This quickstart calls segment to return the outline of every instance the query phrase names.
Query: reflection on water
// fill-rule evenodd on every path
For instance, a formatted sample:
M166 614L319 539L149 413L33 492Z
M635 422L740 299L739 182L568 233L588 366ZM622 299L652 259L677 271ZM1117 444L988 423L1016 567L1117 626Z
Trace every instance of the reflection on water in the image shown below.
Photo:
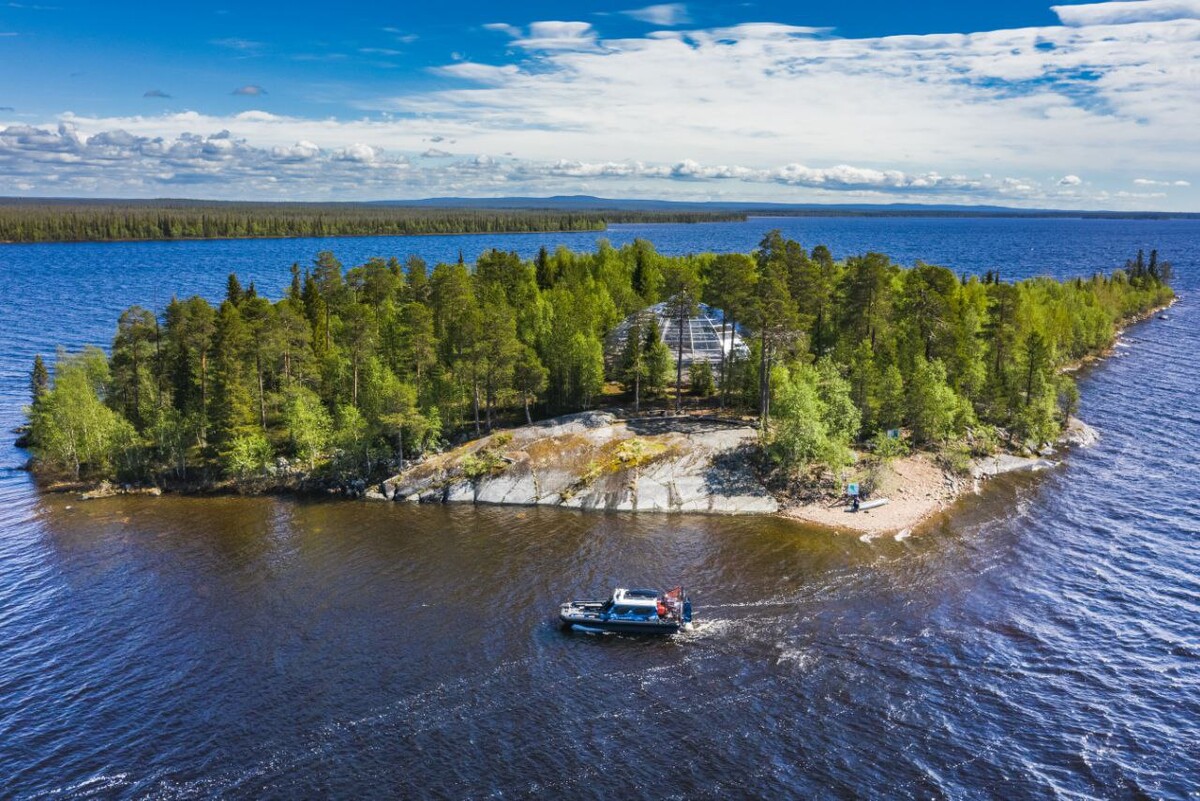
M239 498L118 498L84 503L67 496L38 497L22 473L0 473L0 795L20 797L675 797L1194 798L1200 764L1200 521L1196 352L1200 339L1195 250L1176 258L1186 293L1170 318L1132 331L1123 354L1085 378L1083 414L1102 431L1102 443L1041 477L1008 477L909 538L862 541L778 520L588 514L544 509L450 508ZM700 624L695 632L662 641L566 634L554 624L558 602L624 584L671 585L690 586ZM0 387L4 415L15 418L24 380L7 355ZM54 336L28 326L22 337Z

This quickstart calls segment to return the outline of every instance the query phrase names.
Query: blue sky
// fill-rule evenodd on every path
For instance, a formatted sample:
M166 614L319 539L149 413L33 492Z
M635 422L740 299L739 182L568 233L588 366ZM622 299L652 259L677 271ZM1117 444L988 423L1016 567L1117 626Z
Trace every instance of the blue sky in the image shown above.
M1045 2L925 3L914 9L895 2L635 3L369 3L114 4L60 0L0 1L0 195L354 199L583 193L617 197L835 202L998 203L1039 207L1200 209L1196 131L1200 121L1200 0L1134 0L1052 6Z

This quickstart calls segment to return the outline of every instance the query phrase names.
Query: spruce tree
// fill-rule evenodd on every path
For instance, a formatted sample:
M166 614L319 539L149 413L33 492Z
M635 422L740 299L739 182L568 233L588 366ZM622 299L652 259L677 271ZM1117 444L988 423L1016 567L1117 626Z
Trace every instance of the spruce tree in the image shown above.
M49 389L49 373L44 361L40 354L36 354L34 360L30 376L30 390L32 403L35 404L46 394Z

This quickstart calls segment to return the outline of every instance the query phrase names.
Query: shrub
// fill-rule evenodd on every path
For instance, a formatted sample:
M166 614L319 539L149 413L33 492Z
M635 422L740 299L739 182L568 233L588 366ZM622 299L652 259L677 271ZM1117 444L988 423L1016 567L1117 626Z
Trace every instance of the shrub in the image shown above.
M971 474L973 463L970 449L966 443L961 441L954 441L944 444L938 454L937 460L942 467L955 474L962 476L967 476Z
M486 448L475 453L464 456L461 461L461 467L464 476L472 481L501 472L507 464L497 451Z
M243 478L253 474L264 472L273 459L273 450L265 435L260 432L237 435L231 441L228 448L222 455L221 459L224 470L227 475Z
M881 461L886 463L896 458L906 457L910 452L909 442L900 437L890 437L886 432L880 431L871 440L870 447L875 456Z
M692 364L689 369L689 374L691 385L691 390L694 395L701 397L711 396L715 390L714 378L711 364L707 361L700 361Z

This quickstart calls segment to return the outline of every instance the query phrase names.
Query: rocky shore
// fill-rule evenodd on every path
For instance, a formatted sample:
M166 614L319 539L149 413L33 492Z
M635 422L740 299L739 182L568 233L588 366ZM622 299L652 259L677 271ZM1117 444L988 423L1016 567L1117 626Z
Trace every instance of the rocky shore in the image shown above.
M888 500L882 507L850 513L844 498L832 496L799 504L781 500L766 487L757 472L757 430L745 422L691 417L620 419L602 411L567 416L493 435L429 459L393 477L366 493L369 498L410 503L473 503L637 512L683 512L717 514L775 514L824 526L867 534L897 533L912 528L949 507L963 492L980 491L984 482L999 474L1053 468L1065 448L1089 445L1098 438L1094 430L1074 419L1056 447L1025 455L1003 453L971 462L969 473L961 476L940 465L930 453L918 453L883 465L872 498Z
M608 412L584 412L500 433L433 457L383 483L376 497L404 502L466 503L557 506L565 508L641 512L686 512L720 514L767 514L779 511L779 503L756 478L752 463L757 447L757 430L743 422L694 417L617 419Z
M1066 448L1090 446L1099 437L1093 429L1074 418L1057 444L1038 453L1001 453L972 461L968 473L951 472L930 453L920 452L878 466L872 500L887 500L883 506L851 512L844 497L831 494L801 503L772 491L759 473L758 429L745 420L691 416L654 416L624 419L599 411L574 414L492 434L422 460L381 482L320 480L287 468L275 476L165 487L166 491L187 494L288 494L334 496L403 503L545 506L585 510L732 515L777 515L870 538L886 534L906 536L924 521L948 509L964 492L980 492L988 479L1006 473L1056 468ZM159 495L164 489L107 483L76 483L47 484L46 490L79 493L82 501L130 494Z

